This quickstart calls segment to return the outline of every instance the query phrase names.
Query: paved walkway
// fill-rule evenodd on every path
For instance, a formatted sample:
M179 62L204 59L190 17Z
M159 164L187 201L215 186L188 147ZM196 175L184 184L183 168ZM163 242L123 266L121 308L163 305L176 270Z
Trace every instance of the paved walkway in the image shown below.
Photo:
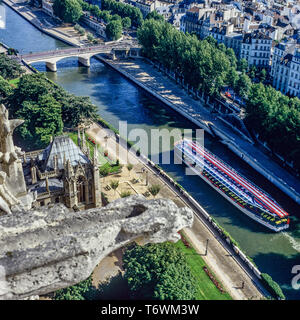
M190 116L204 127L208 127L212 128L214 132L222 138L223 143L255 169L265 176L269 180L300 204L300 180L288 172L275 162L265 153L247 141L240 135L235 132L232 128L210 113L210 109L203 106L200 102L195 100L186 93L180 86L153 67L153 65L137 58L136 60L125 60L117 61L105 60L110 64L121 71L126 73L142 84L146 87L160 96L168 102L181 110L186 114Z
M201 218L196 215L192 228L185 228L184 231L199 254L201 254L204 260L224 286L229 294L235 299L239 300L252 299L261 299L264 297L261 291L263 290L254 277L246 272L244 268L239 264L229 250L229 248L219 236L211 230ZM106 142L104 138L108 132L95 123L85 132L90 136L98 143L103 145L107 144L106 148L112 158L118 157L121 163L131 163L135 164L134 170L139 171L144 167L148 172L149 180L149 184L158 183L163 186L163 192L161 191L159 195L173 200L179 207L188 206L178 195L178 192L169 185L164 182L158 175L154 173L152 169L139 160L133 153L128 153L124 147L116 143L114 136L109 137ZM208 252L207 256L204 255L207 238L209 241ZM114 155L118 149L118 156ZM244 288L241 287L244 280Z
M85 37L81 37L76 34L73 27L61 27L57 26L57 24L54 19L49 16L41 10L39 9L24 5L24 3L17 3L12 0L4 0L2 1L16 11L32 24L42 31L55 38L59 39L68 43L71 45L78 46L85 43L84 41Z

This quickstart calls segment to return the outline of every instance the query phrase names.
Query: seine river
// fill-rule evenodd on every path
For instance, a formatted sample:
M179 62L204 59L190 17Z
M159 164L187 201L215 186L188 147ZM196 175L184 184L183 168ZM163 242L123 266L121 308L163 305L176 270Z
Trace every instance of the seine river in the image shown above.
M168 172L237 240L245 253L252 258L261 271L269 273L280 285L288 299L300 299L300 290L292 289L291 282L293 275L291 271L294 265L300 265L300 208L289 198L222 145L206 134L205 139L205 147L220 157L229 164L272 195L291 215L291 225L289 230L281 233L273 233L250 219L230 204L197 176L185 176L184 167L180 165L160 165ZM99 114L115 127L119 128L119 121L127 121L129 130L133 128L142 128L148 131L154 128L165 129L181 128L194 129L196 127L168 108L162 105L116 72L102 64L97 59L92 59L90 69L78 65L77 59L62 59L57 65L58 69L57 73L46 72L45 64L34 64L35 67L68 91L77 95L89 96L98 109ZM0 29L0 40L24 53L65 47L66 45L42 33L6 6L6 29Z

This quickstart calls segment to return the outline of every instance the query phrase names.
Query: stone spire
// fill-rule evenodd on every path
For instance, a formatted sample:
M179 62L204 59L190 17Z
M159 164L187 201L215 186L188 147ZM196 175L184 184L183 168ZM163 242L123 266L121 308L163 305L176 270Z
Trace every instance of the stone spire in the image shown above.
M93 165L95 166L99 166L98 157L98 148L96 143L94 150L93 161Z
M69 158L66 162L65 169L65 174L68 179L69 179L74 175L74 171L70 161Z
M83 128L82 135L82 150L86 155L88 151L86 142L84 129Z
M78 126L77 133L77 140L79 148L81 148L81 138L80 133L80 129Z

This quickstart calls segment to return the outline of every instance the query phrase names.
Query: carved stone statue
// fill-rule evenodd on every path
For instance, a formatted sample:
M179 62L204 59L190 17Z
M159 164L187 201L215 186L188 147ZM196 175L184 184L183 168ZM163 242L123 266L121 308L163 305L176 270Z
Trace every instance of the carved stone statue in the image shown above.
M5 172L0 172L0 209L9 214L11 213L11 208L17 209L19 212L20 210L19 206L20 202L8 189L5 183L7 177Z
M178 231L193 224L193 211L188 208L178 208L173 201L162 199L147 200L141 195L116 200L105 207L78 212L70 212L64 205L60 204L8 215L0 216L0 271L2 266L4 282L6 290L2 295L0 290L0 299L22 299L34 295L40 295L73 285L87 278L102 259L117 249L133 241L138 240L144 243L157 243L167 241L175 242L180 239Z
M18 210L21 203L19 198L23 198L22 202L26 203L26 207L31 205L32 201L28 195L23 172L21 160L18 158L23 154L20 148L14 146L13 139L13 133L15 128L23 123L25 121L20 119L10 120L8 118L8 111L3 104L0 107L0 183L0 210L6 213L11 213L12 209Z
M3 104L0 107L0 163L7 165L9 165L18 159L18 157L21 153L21 148L15 148L12 137L14 129L18 126L22 124L24 120L17 119L11 120L8 119L8 111Z

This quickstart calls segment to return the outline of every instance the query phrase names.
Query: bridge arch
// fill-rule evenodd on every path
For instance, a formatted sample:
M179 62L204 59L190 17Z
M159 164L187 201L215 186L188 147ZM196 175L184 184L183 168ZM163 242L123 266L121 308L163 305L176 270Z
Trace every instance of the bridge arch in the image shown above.
M72 57L77 57L79 62L83 65L89 67L90 65L90 58L98 54L103 53L110 53L114 51L113 44L104 44L97 46L85 47L81 48L75 47L77 48L69 48L65 49L42 52L27 54L22 55L20 58L29 64L39 62L45 62L47 67L52 71L57 71L57 62L65 58ZM129 50L127 45L126 47L121 46L117 49Z

